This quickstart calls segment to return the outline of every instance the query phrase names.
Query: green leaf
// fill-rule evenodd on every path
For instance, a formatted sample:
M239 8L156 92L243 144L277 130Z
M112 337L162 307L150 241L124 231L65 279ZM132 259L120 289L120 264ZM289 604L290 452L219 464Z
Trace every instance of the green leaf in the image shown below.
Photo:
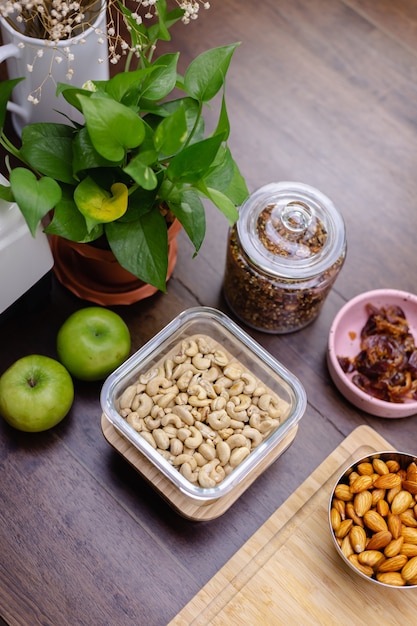
M90 97L93 91L62 83L57 83L56 95L57 97L61 94L68 103L72 106L79 111L81 111L81 105L78 96L83 95L86 97Z
M53 234L77 242L86 243L97 239L103 232L103 225L98 225L88 233L88 231L85 219L76 206L72 194L72 190L64 188L62 198L56 205L53 212L53 219L45 230L46 234Z
M11 189L10 186L2 185L0 185L0 198L5 201L8 202L14 202L14 197Z
M154 72L157 68L153 66L149 67L127 72L121 72L117 74L108 81L106 85L106 92L116 101L121 102L127 106L137 105L141 85L145 77Z
M158 183L157 178L153 170L147 164L147 153L140 153L134 157L124 169L124 172L130 175L137 184L147 190L152 190L156 188ZM152 153L154 157L156 153Z
M200 101L207 102L211 100L218 92L224 84L228 68L233 54L239 43L235 43L205 51L193 60L187 69L184 78L184 84L186 92L191 96Z
M123 267L145 282L150 284L162 291L166 291L166 278L168 266L168 243L167 230L164 218L158 211L152 211L143 215L135 221L125 222L112 222L105 225L105 231L111 248L119 262Z
M154 139L155 146L159 153L166 156L170 156L176 153L185 143L188 135L187 122L184 107L180 106L175 112L162 120L155 130Z
M223 134L223 141L227 141L230 133L230 124L228 116L225 95L223 92L222 103L218 123L214 134L218 135Z
M31 234L35 236L37 228L42 218L60 201L62 193L59 185L55 180L45 177L38 180L30 170L19 167L11 171L10 176L10 183L14 197L28 225Z
M22 146L20 150L20 155L25 162L40 173L65 183L73 183L74 179L72 169L72 142L74 129L68 125L53 123L38 123L26 125L23 129L22 134Z
M168 53L158 58L153 64L154 71L152 75L144 79L141 91L141 98L154 101L159 101L166 97L175 87L177 78L177 66L179 53Z
M144 123L136 113L122 104L112 100L100 97L91 97L79 96L87 129L94 147L104 158L117 163L123 159L127 149L139 146L145 137Z
M4 127L7 111L7 104L14 88L18 83L25 79L25 77L18 78L7 80L2 80L0 83L0 130Z
M169 207L182 225L194 246L196 253L200 248L205 236L206 227L205 210L200 198L194 190L188 189L180 193L179 201L169 202Z
M204 193L226 217L231 227L236 221L237 221L239 214L233 202L224 194L216 189L212 188L205 188Z
M215 159L222 142L222 136L213 136L190 145L174 157L171 161L167 169L167 175L169 179L175 182L184 181L184 182L195 183L205 175Z
M115 163L106 159L97 152L92 144L91 139L86 128L81 128L75 135L72 146L73 154L73 170L75 174L85 170L103 168L114 168Z

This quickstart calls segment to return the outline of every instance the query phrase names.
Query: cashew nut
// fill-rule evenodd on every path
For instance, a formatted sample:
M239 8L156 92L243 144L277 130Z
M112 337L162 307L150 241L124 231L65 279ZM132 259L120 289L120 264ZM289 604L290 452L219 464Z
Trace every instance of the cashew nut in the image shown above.
M229 462L232 467L236 467L250 454L250 450L248 447L244 446L243 447L239 447L232 449L230 457Z
M180 466L180 472L184 477L185 478L192 483L193 483L197 482L198 478L198 471L192 471L191 466L187 461Z
M230 425L230 417L224 409L219 410L211 412L208 416L207 421L209 425L215 430L220 430L226 428Z
M181 440L177 438L172 438L170 442L170 450L172 455L176 457L183 453L183 448L184 448L183 444Z
M135 412L131 412L127 417L127 421L137 432L141 432L143 430L144 426L143 418L140 418L138 414Z
M134 399L136 395L136 383L135 385L131 385L125 389L121 396L119 400L119 405L120 409L131 408Z
M226 442L231 450L235 449L235 448L247 446L247 441L246 437L242 434L234 434L229 437L226 441Z
M231 449L229 445L228 445L226 441L219 441L216 446L216 452L222 466L226 465L229 461L231 453Z
M168 435L166 433L163 429L157 428L152 431L152 435L157 446L159 448L163 450L167 450L169 448L170 442Z
M172 381L163 376L156 376L150 380L146 385L146 393L151 397L161 393L166 393L168 389L173 387Z
M212 461L216 456L216 448L212 445L206 442L203 442L198 448L198 452L208 461Z
M201 431L199 430L194 426L190 426L191 435L184 441L184 445L188 447L188 448L195 449L199 447L202 444L203 438Z
M250 439L252 443L251 446L253 448L257 447L263 440L263 437L259 430L256 429L246 425L243 429L242 433L246 438Z
M182 422L180 418L176 413L170 412L171 413L164 414L161 420L161 423L164 427L170 424L174 425L177 429L181 428L182 424Z
M228 416L234 420L237 420L243 422L248 421L248 417L247 412L246 410L236 411L236 406L232 401L228 401L226 405L226 409Z
M161 424L161 418L159 418L153 419L153 418L149 416L143 419L146 425L149 430L153 430L159 428Z
M137 397L137 401L138 407L137 405L136 411L139 417L145 417L150 414L152 409L153 403L152 399L146 393L142 393Z
M172 413L173 413L179 416L183 423L184 423L189 426L194 424L194 419L189 409L185 406L176 406L172 408Z

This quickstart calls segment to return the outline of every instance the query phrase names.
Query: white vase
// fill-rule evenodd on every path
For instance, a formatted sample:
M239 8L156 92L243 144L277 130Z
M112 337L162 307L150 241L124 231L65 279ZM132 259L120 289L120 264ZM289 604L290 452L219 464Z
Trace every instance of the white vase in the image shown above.
M9 24L4 18L0 17L0 25L3 44L0 48L0 62L6 60L9 79L25 77L14 89L8 105L15 131L20 135L23 128L27 123L42 122L66 122L66 118L56 110L58 110L79 122L83 118L60 96L56 98L56 84L61 82L80 87L88 80L108 80L109 73L105 2L102 2L102 7L92 26L83 33L69 39L52 44L44 40L25 36ZM28 100L31 97L39 99L38 105ZM68 70L72 69L72 76L69 80Z

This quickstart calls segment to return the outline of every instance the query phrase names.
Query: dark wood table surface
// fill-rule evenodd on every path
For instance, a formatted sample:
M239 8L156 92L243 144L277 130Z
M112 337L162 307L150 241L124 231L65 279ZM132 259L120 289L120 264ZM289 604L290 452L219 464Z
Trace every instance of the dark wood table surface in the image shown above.
M312 184L331 197L346 219L348 246L347 261L318 319L303 331L281 336L246 330L303 381L309 403L293 445L218 519L200 524L178 516L108 444L101 433L100 383L76 383L75 403L69 415L58 427L38 435L21 434L0 421L0 614L10 626L157 626L167 624L177 613L355 427L367 423L399 449L416 452L417 417L389 421L359 412L340 396L330 380L325 362L326 341L331 323L340 306L360 292L385 287L417 292L417 4L412 0L266 0L213 0L211 10L190 26L175 28L174 42L186 60L208 47L242 41L231 65L227 91L232 129L230 144L252 191L263 184L284 179ZM191 260L191 247L181 232L179 258L167 292L128 307L115 307L131 329L134 352L182 310L200 304L228 310L221 293L228 223L208 206L208 233L198 258ZM70 313L86 305L54 281L50 299L38 312L5 321L0 327L0 372L24 354L39 353L55 356L55 336L60 325Z

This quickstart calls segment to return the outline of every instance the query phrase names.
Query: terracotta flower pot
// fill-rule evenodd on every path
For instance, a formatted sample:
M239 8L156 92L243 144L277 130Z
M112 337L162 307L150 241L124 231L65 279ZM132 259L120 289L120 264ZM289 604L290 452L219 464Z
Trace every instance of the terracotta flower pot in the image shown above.
M86 244L73 242L57 236L50 236L50 244L54 259L54 272L58 280L75 295L82 299L105 306L131 304L151 296L157 292L157 288L143 282L120 265L112 252ZM167 281L171 276L176 263L178 246L176 237L181 228L181 224L176 220L168 230L168 264Z

